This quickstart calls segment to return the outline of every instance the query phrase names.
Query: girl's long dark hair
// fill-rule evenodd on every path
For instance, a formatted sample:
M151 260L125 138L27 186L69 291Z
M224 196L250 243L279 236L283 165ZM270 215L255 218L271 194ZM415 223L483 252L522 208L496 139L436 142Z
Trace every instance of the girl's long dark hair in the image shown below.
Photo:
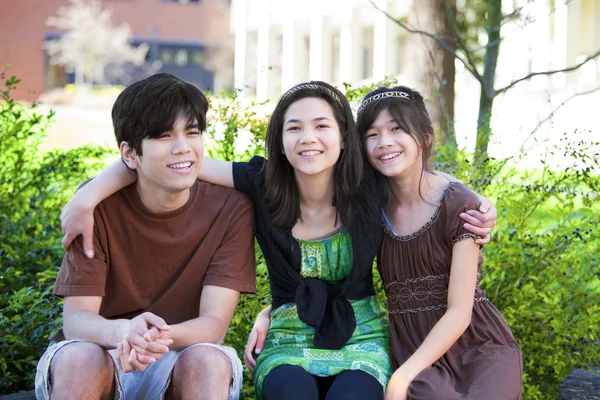
M293 168L284 153L282 137L285 113L292 103L307 97L323 99L330 105L340 130L341 138L344 147L334 168L334 197L333 204L336 208L338 217L343 225L347 226L350 222L355 208L354 204L355 194L363 174L363 162L360 139L356 131L356 127L350 105L342 93L332 86L324 82L316 81L298 85L283 94L276 106L268 125L266 137L266 147L268 160L264 165L266 196L274 225L291 230L301 216L299 195L299 191Z

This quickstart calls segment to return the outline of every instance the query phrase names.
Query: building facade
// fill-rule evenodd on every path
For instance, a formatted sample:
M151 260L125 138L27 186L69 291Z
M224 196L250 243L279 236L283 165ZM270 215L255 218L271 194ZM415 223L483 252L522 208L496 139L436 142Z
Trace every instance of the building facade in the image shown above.
M229 30L230 0L102 0L102 7L112 11L113 25L129 24L132 32L131 44L148 43L149 49L144 68L133 71L128 77L116 79L115 83L127 84L129 80L138 78L145 72L170 72L195 83L205 90L218 90L231 87L233 69L232 46L232 37ZM44 41L58 38L63 33L53 31L45 24L48 18L56 14L59 7L68 5L70 0L19 0L6 7L0 15L0 67L10 66L7 73L18 76L22 81L15 95L19 99L34 101L44 91L73 81L73 75L60 66L51 65L43 47Z
M399 77L401 81L410 80L405 74L408 55L403 44L407 33L366 0L232 0L231 26L235 39L234 85L261 100L276 97L283 91L297 83L308 80L323 80L339 85L344 82L357 83L379 81L387 77ZM505 39L501 48L497 79L500 84L532 71L560 69L576 64L600 48L600 0L504 1L504 12L508 14L523 6L523 18L507 23L502 29ZM528 83L547 87L563 87L571 80L594 84L599 82L599 64L597 60L573 74L560 74L551 78L539 77ZM374 0L375 5L398 18L406 17L411 5L411 0ZM463 73L459 65L458 74Z
M357 82L369 79L382 79L387 76L395 76L401 73L402 45L399 28L381 13L377 11L366 1L340 0L306 0L301 2L284 0L232 0L232 31L235 37L234 87L244 87L247 93L261 100L275 96L296 83L308 80L322 80L334 83L347 82ZM394 14L404 15L411 2L378 0L378 5Z

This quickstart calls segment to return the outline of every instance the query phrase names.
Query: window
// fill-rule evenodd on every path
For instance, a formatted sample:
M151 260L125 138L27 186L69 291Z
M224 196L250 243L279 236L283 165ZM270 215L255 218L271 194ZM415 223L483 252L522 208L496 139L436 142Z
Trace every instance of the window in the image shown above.
M204 61L204 56L202 52L200 51L193 51L191 55L191 63L195 65L203 65L205 60Z
M176 49L174 56L174 60L173 60L175 64L180 66L184 66L188 64L188 54L187 50L183 49L178 49L177 51Z
M161 48L159 55L159 59L164 63L168 64L172 64L174 61L174 51L171 49L167 48L163 48L162 50Z
M162 64L168 64L180 66L192 66L190 65L200 66L204 65L206 58L205 52L201 48L195 47L192 48L179 45L168 44L170 45L163 45L159 47L158 55L158 59L164 63Z

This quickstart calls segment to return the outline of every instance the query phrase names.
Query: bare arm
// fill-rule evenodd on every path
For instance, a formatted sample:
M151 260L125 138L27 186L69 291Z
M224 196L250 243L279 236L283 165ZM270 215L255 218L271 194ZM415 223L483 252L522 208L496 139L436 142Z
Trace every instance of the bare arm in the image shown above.
M112 349L116 348L118 343L126 336L129 321L124 319L116 320L108 320L100 316L99 313L102 297L82 296L71 296L64 299L63 314L63 329L66 339L78 339L97 344L107 349Z
M452 262L448 292L448 298L447 311L428 334L424 341L408 360L395 371L386 392L386 399L404 399L409 385L417 375L444 355L469 326L471 319L477 275L477 268L479 247L474 241L466 239L456 243L453 248Z
M208 285L203 287L200 303L200 312L197 318L178 324L174 324L170 326L170 337L175 342L169 347L173 350L180 350L193 344L200 343L210 343L219 344L223 342L236 307L239 297L239 292L235 290L222 287Z
M130 320L124 319L109 320L99 315L102 298L94 296L67 296L64 301L63 312L63 329L66 339L78 339L97 344L107 349L117 348L118 344L125 340L131 344L138 354L137 361L147 364L153 363L162 354L168 352L171 340L147 340L144 335L153 327L167 333L170 329L163 319L149 312L144 313Z
M233 173L232 169L233 167L232 162L212 159L205 156L198 174L198 179L218 185L230 188L234 188Z
M268 333L270 325L270 315L272 307L270 304L258 314L255 323L249 336L247 344L244 353L244 360L250 371L253 371L256 365L256 360L254 354L260 354L264 346L264 342Z
M63 247L67 250L74 238L81 234L83 235L83 245L85 254L89 258L93 258L93 212L96 206L103 200L123 188L135 182L136 178L120 159L112 163L97 176L76 192L73 197L65 206L62 211L61 217L61 225L64 235L62 242Z

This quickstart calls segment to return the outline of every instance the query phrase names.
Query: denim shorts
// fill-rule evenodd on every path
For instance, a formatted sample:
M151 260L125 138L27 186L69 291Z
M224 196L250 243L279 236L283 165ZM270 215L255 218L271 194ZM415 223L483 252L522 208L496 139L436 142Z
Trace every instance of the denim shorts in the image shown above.
M207 343L198 343L179 351L169 351L143 372L134 371L127 374L120 369L116 360L117 349L108 350L115 367L115 400L135 399L144 400L162 400L170 384L172 372L176 362L181 355L189 349L198 346L207 346L220 350L230 360L233 378L229 391L229 400L238 400L241 388L243 371L241 362L234 348ZM82 340L66 340L59 342L52 342L38 362L35 380L35 392L37 400L48 400L50 396L50 383L49 379L51 362L55 354L65 346Z

